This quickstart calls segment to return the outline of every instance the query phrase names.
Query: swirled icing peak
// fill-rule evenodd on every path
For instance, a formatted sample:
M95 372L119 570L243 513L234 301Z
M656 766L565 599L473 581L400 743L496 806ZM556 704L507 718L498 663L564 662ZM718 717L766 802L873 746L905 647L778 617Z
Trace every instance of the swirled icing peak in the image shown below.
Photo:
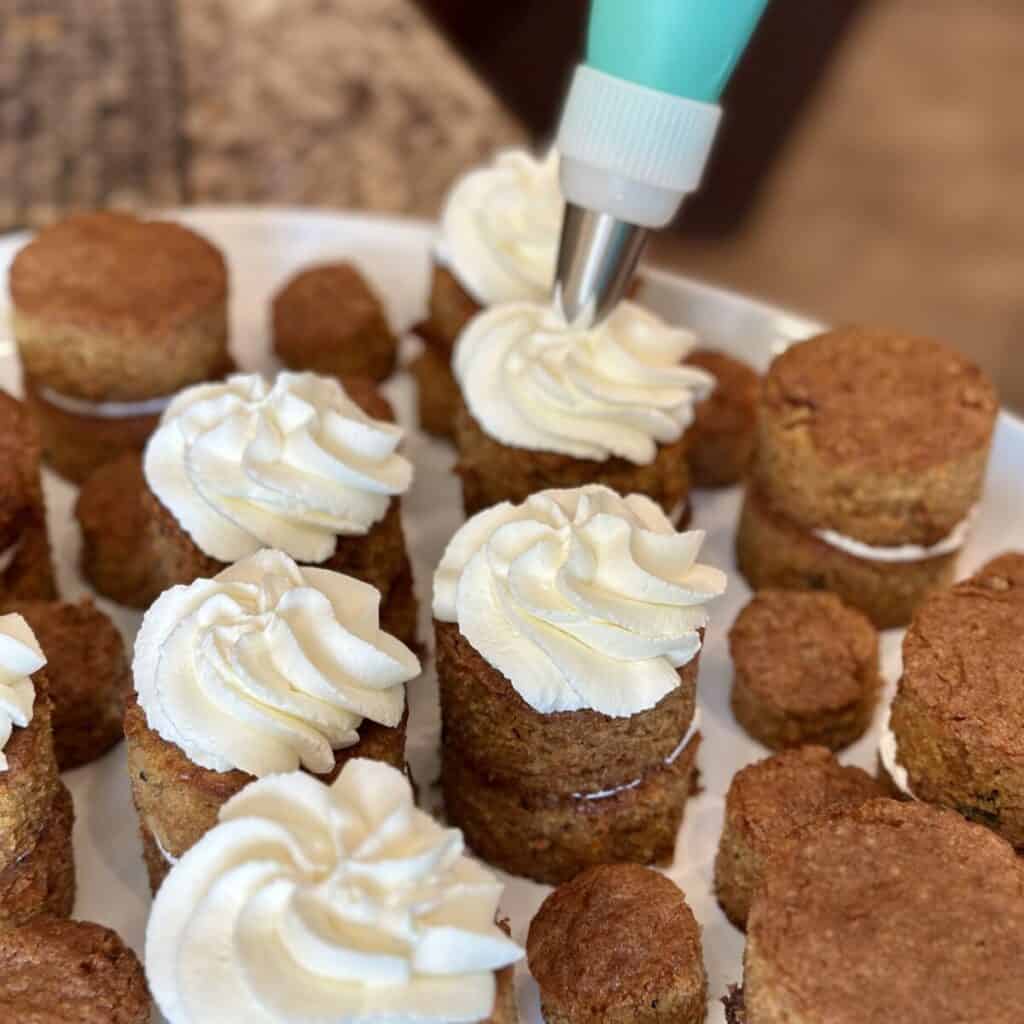
M145 450L144 469L149 487L204 553L225 563L235 562L265 547L279 548L301 562L321 563L334 554L337 535L363 535L386 514L391 498L407 490L412 480L412 465L396 451L403 432L395 425L370 418L351 400L338 380L309 373L280 372L272 384L257 374L236 374L223 382L203 384L184 390L172 401Z
M549 304L519 302L497 306L478 315L466 326L457 343L452 364L470 413L486 433L505 445L602 461L616 455L639 465L652 462L659 444L676 442L693 419L695 405L710 394L715 380L703 370L679 364L696 344L691 331L669 325L632 302L623 302L598 326L571 325Z
M344 574L298 565L281 551L263 550L215 576L166 591L146 613L136 640L133 671L138 698L150 727L183 750L194 764L217 771L238 769L259 777L302 767L320 774L334 769L335 751L358 743L358 728L365 718L391 728L400 724L405 708L404 683L420 673L419 660L401 642L379 629L379 591Z
M461 832L443 828L415 806L410 784L399 771L377 762L354 758L330 787L300 772L255 781L224 805L217 825L174 866L156 898L147 928L146 963L151 991L170 1024L334 1024L421 1024L480 1021L491 1015L495 1001L495 971L521 958L523 952L494 924L502 886L490 873L465 856Z
M45 665L46 661L33 632L23 617L17 614L0 615L0 771L6 771L9 765L3 751L15 727L26 728L32 720L35 700L35 689L31 676Z
M482 306L522 299L543 299L551 290L562 214L562 199L559 186L557 153L553 148L542 161L521 150L502 151L488 166L476 168L458 180L447 197L441 219L441 231L436 254L439 261L447 265L468 293Z
M695 562L704 537L703 531L676 532L660 507L642 495L623 497L601 485L575 489L542 491L518 506L504 503L485 510L467 522L452 538L435 575L433 611L437 620L457 623L462 634L488 663L503 674L526 702L541 713L591 709L610 716L627 717L652 707L679 685L677 669L697 655L707 617L705 603L725 592L726 578L721 571Z

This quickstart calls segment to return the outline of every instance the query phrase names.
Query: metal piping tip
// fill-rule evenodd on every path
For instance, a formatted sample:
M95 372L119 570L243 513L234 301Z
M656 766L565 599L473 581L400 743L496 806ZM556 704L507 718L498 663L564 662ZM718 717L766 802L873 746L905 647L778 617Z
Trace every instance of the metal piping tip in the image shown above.
M647 229L628 224L608 215L567 203L562 224L554 289L554 301L569 323L597 323L604 319L625 295L631 282L647 238Z

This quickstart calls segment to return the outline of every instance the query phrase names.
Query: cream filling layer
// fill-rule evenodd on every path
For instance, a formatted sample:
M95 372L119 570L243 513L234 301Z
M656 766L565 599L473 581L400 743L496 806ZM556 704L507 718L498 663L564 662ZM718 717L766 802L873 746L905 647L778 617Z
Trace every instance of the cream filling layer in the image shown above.
M175 395L167 395L149 399L129 402L117 402L111 401L95 402L62 394L47 387L40 387L37 392L49 404L69 414L104 419L120 419L162 414Z
M917 800L910 785L908 771L898 760L898 746L896 737L891 727L891 705L885 711L879 743L879 756L886 771L898 789L910 799Z
M699 730L701 718L701 712L698 706L695 711L689 728L670 755L662 761L665 767L671 766L679 757ZM590 793L576 793L572 794L573 799L592 800L601 800L638 787L643 783L644 776L630 782L611 788Z
M20 538L0 552L0 574L6 572L12 564L17 554L21 544Z
M832 547L858 558L870 561L890 563L908 563L928 560L956 552L965 544L977 512L976 507L944 538L930 546L909 545L889 546L872 546L833 530L819 529L812 531L815 536Z

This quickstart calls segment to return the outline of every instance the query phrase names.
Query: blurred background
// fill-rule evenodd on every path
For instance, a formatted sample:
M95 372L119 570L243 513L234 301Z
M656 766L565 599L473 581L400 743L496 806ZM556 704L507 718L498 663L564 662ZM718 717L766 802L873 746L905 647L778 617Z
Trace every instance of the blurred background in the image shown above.
M106 205L149 207L193 203L307 204L433 216L451 179L501 145L526 141L542 147L550 137L568 76L581 50L586 0L0 0L0 231L45 223L70 208ZM1024 332L1024 120L1020 115L1024 4L1019 0L774 0L726 99L727 118L704 192L686 207L680 224L656 240L654 256L661 263L765 297L830 322L869 321L936 334L963 348L994 373L1007 401L1024 408L1024 362L1017 337Z

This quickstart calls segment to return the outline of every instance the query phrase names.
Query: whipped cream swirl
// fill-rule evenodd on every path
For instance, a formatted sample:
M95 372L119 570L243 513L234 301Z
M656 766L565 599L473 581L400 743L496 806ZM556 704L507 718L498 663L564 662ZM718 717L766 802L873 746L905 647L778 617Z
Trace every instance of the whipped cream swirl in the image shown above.
M181 392L168 407L144 454L144 470L149 487L205 554L229 564L268 546L279 549L301 562L322 563L335 552L337 535L363 535L386 514L391 498L410 488L412 465L396 451L403 434L397 426L370 418L350 399L338 381L310 373L280 373L272 385L258 374L234 375L224 382L198 385Z
M460 334L452 364L470 412L486 433L505 445L602 461L616 455L641 466L654 460L659 445L677 441L693 420L695 405L711 394L715 380L702 369L679 364L696 344L693 333L670 325L632 302L623 302L600 325L567 324L561 314L548 305L521 302L498 306L475 317Z
M323 1024L416 1024L481 1021L492 1014L496 996L495 971L520 959L524 953L494 923L503 887L489 872L465 856L461 832L443 828L415 807L410 783L399 771L375 761L354 759L330 787L300 772L255 781L226 803L215 826L172 869L155 900L147 928L145 961L151 992L170 1024Z
M726 578L721 571L695 562L705 535L702 531L677 533L661 509L644 495L621 496L601 485L539 492L518 506L505 503L489 508L468 521L452 538L435 575L433 613L438 620L457 623L462 634L489 664L503 674L528 705L542 713L591 709L613 717L627 717L650 708L679 685L678 670L698 654L707 617L705 603L725 592Z
M420 673L419 660L402 643L379 629L379 591L361 581L327 570L300 566L282 552L264 550L215 576L166 591L146 613L136 640L133 671L138 698L150 727L183 750L194 764L217 771L239 769L257 777L304 767L315 774L329 772L335 765L334 751L359 742L358 728L365 718L391 728L400 724L405 705L404 683Z
M32 629L20 614L0 615L0 771L8 770L8 761L3 751L15 727L26 728L32 720L35 700L35 689L31 676L47 663Z
M475 169L458 180L447 197L441 219L441 232L434 255L438 262L448 267L466 291L482 306L523 299L543 299L549 294L553 280L562 213L562 199L559 186L557 150L553 150L540 162L524 150L509 150L498 154L492 164Z

